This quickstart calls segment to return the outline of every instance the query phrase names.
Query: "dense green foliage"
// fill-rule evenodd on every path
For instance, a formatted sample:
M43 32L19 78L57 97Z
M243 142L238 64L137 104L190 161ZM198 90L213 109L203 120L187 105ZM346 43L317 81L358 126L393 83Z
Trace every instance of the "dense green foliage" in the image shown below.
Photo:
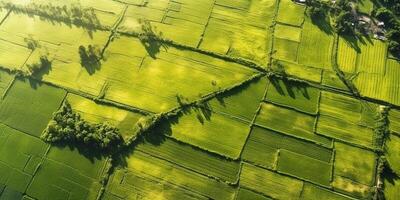
M91 124L83 120L78 113L74 113L71 107L68 102L65 102L59 111L54 114L54 118L50 122L48 126L41 136L42 139L48 142L55 142L80 143L88 145L96 148L102 150L116 150L123 144L123 140L119 133L118 129L107 124L103 123L95 124Z

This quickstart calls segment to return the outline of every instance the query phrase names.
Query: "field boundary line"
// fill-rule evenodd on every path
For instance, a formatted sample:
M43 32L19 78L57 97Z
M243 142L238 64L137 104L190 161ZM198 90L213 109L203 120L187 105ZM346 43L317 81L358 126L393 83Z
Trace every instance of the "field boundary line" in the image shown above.
M7 95L9 91L13 85L16 79L16 77L14 74L12 79L8 84L6 88L3 93L2 95L1 93L1 100L4 100Z

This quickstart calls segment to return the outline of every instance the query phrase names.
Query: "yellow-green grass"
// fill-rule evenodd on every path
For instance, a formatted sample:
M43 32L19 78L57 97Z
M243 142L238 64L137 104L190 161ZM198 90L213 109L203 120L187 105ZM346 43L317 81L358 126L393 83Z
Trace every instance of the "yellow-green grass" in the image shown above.
M333 189L336 191L340 192L340 193L348 195L357 199L370 199L372 194L371 193L373 189L367 185L361 184L345 177L338 176L334 176L334 178L332 182Z
M369 105L351 97L339 94L327 92L322 92L319 109L320 114L317 123L317 133L330 137L363 146L373 148L374 142L374 130L367 126L374 126L367 122L374 122L375 112L373 112L373 106L371 109ZM364 127L362 124L369 125Z
M93 172L97 172L97 167L104 167L99 165L99 162L103 164L106 162L100 160L92 161L84 157L74 150L74 156L66 155L71 157L66 159L64 152L58 157L58 160L49 159L45 159L35 175L26 192L28 195L37 199L45 199L49 197L56 199L95 199L100 191L101 186L99 177L92 178L91 176Z
M30 200L32 200L23 195L23 193L17 191L12 189L13 188L8 187L4 185L0 184L0 198L3 199L7 200L10 199L14 200L15 199Z
M165 133L178 140L183 142L188 143L206 150L212 152L235 159L238 158L244 145L250 130L249 124L228 116L205 110L197 109L198 110L191 109L189 113L181 115L175 122L171 124L171 128L170 133Z
M3 21L9 12L9 10L7 9L0 9L0 22Z
M250 200L248 199L255 200L272 200L272 199L261 194L255 192L248 189L243 188L239 188L238 195L237 193L236 200Z
M311 158L307 156L282 149L279 152L279 156L278 160L277 169L279 172L287 174L306 180L322 185L329 187L332 174L332 165L330 161L326 162Z
M268 48L271 38L268 37L268 31L267 27L271 25L274 13L276 3L275 0L267 0L265 1L236 1L217 1L212 10L211 17L206 28L204 35L200 44L200 48L211 51L236 57L240 57L252 60L263 65L267 60L267 54ZM237 6L242 9L236 9Z
M360 0L362 1L358 1L357 5L360 12L364 13L368 15L370 15L373 10L374 6L374 4L372 0Z
M336 89L340 90L349 91L349 89L345 84L334 71L328 70L323 70L322 77L322 85L330 87Z
M277 59L277 64L278 64L284 67L285 73L291 76L293 76L298 78L307 80L318 83L321 83L322 77L322 69L316 68L298 64L291 62L287 62L279 60L279 62ZM275 67L273 66L272 66L273 68Z
M17 70L21 69L30 55L31 54L31 50L23 46L17 45L7 41L0 40L0 67L6 68L12 70Z
M126 199L133 198L139 195L140 196L147 199L175 199L179 198L190 199L198 198L211 199L232 199L235 195L236 191L235 188L226 184L207 177L188 169L183 168L174 164L138 151L134 151L127 159L126 169L116 169L111 178L107 187L106 192L115 196Z
M0 93L2 96L5 95L5 94L9 88L9 87L12 82L14 78L14 75L11 74L5 71L1 71L0 69Z
M297 4L294 2L290 0L280 0L278 13L277 14L277 21L283 23L292 25L297 26L301 26L304 21L304 17L305 7L304 5Z
M274 32L274 36L277 38L285 39L294 41L299 42L300 42L301 36L301 28L287 25L280 24L276 24L275 27Z
M144 115L120 109L115 107L99 104L98 104L93 101L77 95L72 94L68 94L66 99L70 104L73 110L81 115L83 119L89 122L94 123L102 123L106 122L107 123L118 128L124 139L135 137L135 135L133 135L136 122Z
M189 145L183 144L168 138L160 143L155 143L151 141L146 141L137 145L135 149L142 151L155 157L163 159L182 167L192 170L204 175L215 177L227 182L234 183L238 178L240 164L239 162L231 161L222 158L194 148Z
M303 26L301 42L300 43L298 53L298 62L301 64L324 69L331 69L332 64L331 61L332 53L334 38L332 33L327 33L322 30L316 25L314 25L310 18L307 16L305 22Z
M384 195L386 200L397 200L400 192L400 180L398 179L391 180L385 179L384 182L385 189L384 190Z
M307 140L326 146L331 146L331 140L327 138L318 135L313 132L315 120L314 116L299 112L292 109L282 108L282 107L267 103L263 103L259 114L256 119L255 123L272 130ZM287 125L290 124L290 126Z
M276 38L275 36L274 41L274 52L273 57L280 60L288 61L297 62L298 54L298 48L299 44L298 42L284 39Z
M227 93L222 94L207 102L207 103L211 110L227 114L241 118L250 121L252 120L257 110L265 92L268 82L267 77L262 77L247 84L239 88L233 90Z
M385 71L385 67L387 55L387 45L385 42L377 40L371 40L371 42L368 41L364 44L360 42L358 43L360 47L360 53L358 57L357 68L357 72L363 72L371 74L375 74L384 75Z
M328 149L310 142L308 142L301 140L257 126L253 126L249 137L247 141L242 154L242 158L248 161L267 168L273 168L278 154L278 149L290 151L295 153L300 154L321 162L330 162L332 155L332 151Z
M396 174L400 174L400 150L399 152L400 146L400 137L392 134L386 139L385 143L386 157L390 167Z
M355 147L339 142L335 142L335 148L336 152L335 156L334 175L344 177L352 180L358 183L366 185L372 185L375 179L376 155L371 151Z
M387 59L386 66L385 75L380 74L376 74L363 72L359 73L357 77L354 79L354 83L362 95L368 97L382 100L396 105L400 105L400 96L398 95L400 90L400 80L397 76L400 72L400 62L392 59Z
M273 198L274 199L299 199L303 186L303 182L286 176L280 175L271 171L267 170L254 166L250 164L244 163L242 167L240 178L240 186L251 189Z
M282 141L284 137L280 134L274 132L267 129L261 128L257 126L253 126L250 134L242 153L241 158L245 160L267 168L273 168L278 154L278 150L280 147L280 141Z
M52 116L53 112L57 111L65 96L66 92L63 90L46 85L30 79L16 79L4 99L0 106L0 121L5 124L19 130L34 136L39 136L46 127Z
M322 199L337 200L350 200L353 199L344 195L330 190L324 189L320 187L313 185L314 184L305 183L303 189L301 197L302 200L318 200Z
M390 131L394 132L398 134L400 134L400 110L392 109L389 112L389 116L388 116L390 123L389 122L389 127Z
M352 46L351 42L342 37L339 37L337 55L337 62L338 66L343 72L350 73L356 73L357 55L358 55L356 51Z
M318 109L318 103L320 94L320 90L307 85L303 83L288 81L289 80L277 79L271 78L268 87L266 98L266 101L273 102L273 103L288 107L304 112L312 114L316 114Z
M336 118L331 116L325 115L320 115L318 119L316 131L318 134L343 141L348 142L370 148L374 148L374 131L370 128L351 123L350 123L344 119Z
M256 73L256 71L235 63L225 61L198 53L176 49L171 47L168 52L162 51L156 55L157 59L149 57L142 58L134 57L129 59L122 55L116 56L113 54L107 61L103 63L101 70L95 74L108 77L108 89L104 98L118 102L156 112L166 111L174 107L179 106L177 95L184 100L192 101L201 98L201 96L236 84L247 79ZM116 48L119 52L124 51L116 47L119 43L110 43L111 52Z
M45 155L48 145L39 139L26 134L11 128L0 123L0 184L5 186L10 189L20 193L24 193L33 176L35 171L40 165L42 157ZM0 199L1 198L1 185L0 187Z

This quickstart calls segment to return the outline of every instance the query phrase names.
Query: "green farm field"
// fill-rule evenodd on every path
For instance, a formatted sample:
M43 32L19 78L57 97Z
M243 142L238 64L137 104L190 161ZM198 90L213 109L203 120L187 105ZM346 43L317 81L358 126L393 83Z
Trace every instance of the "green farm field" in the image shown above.
M392 31L388 23L381 24L379 16L392 0L340 0L334 1L254 0L0 0L0 200L211 200L400 200L400 60L393 48ZM340 32L340 13L335 6L351 5L350 18L354 17L356 35ZM383 31L384 36L361 32L360 21L371 25L371 29ZM322 11L313 7L323 5Z

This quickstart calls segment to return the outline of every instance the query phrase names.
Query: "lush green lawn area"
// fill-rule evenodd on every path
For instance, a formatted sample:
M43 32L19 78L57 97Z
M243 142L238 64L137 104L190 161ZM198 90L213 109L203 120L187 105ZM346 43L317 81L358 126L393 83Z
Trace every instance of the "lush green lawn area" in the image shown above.
M57 111L61 104L66 94L65 90L58 89L38 82L30 79L17 79L11 87L0 106L0 121L3 123L16 129L27 133L33 136L38 137L46 127L52 116L53 112Z
M281 0L279 4L279 9L277 15L277 21L281 22L282 23L289 24L295 26L301 26L304 21L304 17L305 7L304 5L297 4L292 1L288 0Z

